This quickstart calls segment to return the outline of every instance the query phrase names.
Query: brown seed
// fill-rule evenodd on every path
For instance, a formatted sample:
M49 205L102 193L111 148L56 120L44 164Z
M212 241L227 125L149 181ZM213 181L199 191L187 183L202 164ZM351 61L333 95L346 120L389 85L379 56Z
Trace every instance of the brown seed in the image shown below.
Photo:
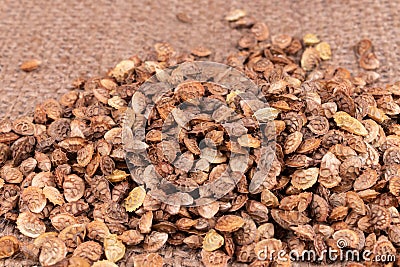
M332 188L336 186L340 183L342 179L339 174L339 168L341 164L340 160L332 153L331 152L327 152L323 157L321 161L318 182L327 188Z
M373 226L377 229L383 230L387 228L390 224L391 221L390 214L386 208L376 205L371 205L371 222Z
M42 62L41 61L36 59L34 59L26 61L21 64L20 69L27 72L33 71L37 69L38 69Z
M269 37L269 30L268 26L264 23L260 22L256 23L255 23L251 29L251 31L255 36L258 41L264 41L268 39Z
M218 250L211 252L205 251L207 250L202 250L201 253L202 261L205 266L206 267L225 267L229 266L227 265L230 258L229 256L222 252L223 251Z
M185 136L184 141L184 143L189 151L195 155L200 155L201 153L200 148L199 148L197 143L195 139L186 138Z
M45 186L42 190L43 193L46 198L55 205L62 205L65 203L64 199L62 195L57 188L50 186Z
M179 84L175 91L178 97L183 101L189 101L203 96L205 92L205 88L203 86L200 82L185 82L180 84Z
M109 230L106 224L102 221L98 220L95 220L87 224L87 236L91 239L103 242L104 238L110 234Z
M283 49L288 48L292 41L292 37L288 35L284 34L280 34L278 35L273 35L271 39L272 40L272 44L277 46L281 49Z
M297 131L295 132L290 134L287 138L284 145L284 150L285 154L289 154L295 152L302 142L303 138L303 134L301 132Z
M245 135L243 135L238 138L238 142L241 146L245 147L256 148L260 147L261 143L262 142L258 139L249 134Z
M137 245L141 243L144 239L144 235L142 235L139 231L135 230L128 230L124 232L120 235L117 237L123 242L128 245Z
M262 203L268 207L276 207L279 205L279 201L277 197L271 191L267 189L264 189L261 194L261 203Z
M349 208L350 208L356 213L360 215L365 215L366 213L366 207L363 200L361 198L357 193L353 192L347 192L346 195L346 200Z
M311 241L315 239L315 232L311 226L309 225L298 225L300 226L292 227L291 228L294 232L296 236L303 240L310 241L311 239Z
M60 103L53 99L46 99L42 104L43 109L48 117L51 119L56 120L60 118L63 114L63 110L60 104ZM63 119L62 122L64 121Z
M168 238L168 234L167 233L163 233L154 231L147 235L144 241L144 246L143 246L145 250L151 252L155 252L161 249L165 244Z
M21 199L25 202L26 202L30 211L35 213L39 213L43 210L46 205L46 198L41 188L32 186L28 187L29 188L24 189L21 195Z
M380 67L380 63L376 55L372 52L368 52L360 56L359 63L360 67L366 70L374 70Z
M298 189L307 189L313 186L317 181L319 175L319 171L318 168L310 168L308 169L302 170L298 170L293 173L291 182L294 187Z
M389 191L395 196L400 196L400 176L394 176L396 177L392 177L389 181Z
M324 222L326 221L330 211L329 208L329 206L326 200L316 194L313 195L313 200L311 205L312 209L315 219L319 222Z
M309 47L303 53L301 60L301 64L302 68L306 71L310 71L314 69L319 65L320 59L320 55L318 51L315 48Z
M45 172L49 172L51 170L52 164L50 159L49 156L43 153L36 151L35 154L35 158L38 163L38 168Z
M99 260L102 254L103 254L103 250L102 246L98 243L93 241L82 242L75 250L74 249L73 256L77 256L83 258L85 258L92 262L95 261Z
M127 106L127 104L125 100L118 96L115 96L107 100L107 104L115 109L122 109L122 108Z
M184 23L190 23L188 24L192 23L192 18L186 13L181 12L176 14L176 18L180 21Z
M241 217L233 215L225 215L218 219L218 220L215 226L215 229L219 231L226 232L232 232L236 231L243 226L244 222L244 221Z
M193 56L202 57L206 57L212 54L212 51L209 49L205 47L201 46L199 47L197 47L191 50L191 54L195 55Z
M162 267L163 265L163 259L159 254L155 253L148 253L144 254L134 255L134 266L137 267L148 267L146 266Z
M68 248L68 250L72 252L79 245L84 242L84 239L86 235L86 228L84 224L78 224L75 224L68 226L62 230L59 234L58 238L60 238L65 243Z
M307 126L314 134L318 135L322 135L326 134L329 130L329 124L328 120L324 117L320 116L310 116L312 117L308 117L309 122Z
M39 260L43 267L44 266L48 266L53 265L59 262L64 259L67 254L67 248L65 244L60 238L54 237L49 237L41 246L41 252L39 256Z
M77 219L72 215L68 213L61 213L51 217L51 222L54 228L60 231L61 231L67 227L78 223Z
M33 158L29 158L25 160L24 160L19 167L19 171L24 175L26 176L32 172L34 171L37 166L37 160Z
M368 52L372 52L373 48L372 43L371 41L367 39L363 39L356 44L355 48L355 52L357 56L360 56L367 53Z
M143 234L152 232L151 231L152 226L153 222L153 212L149 211L148 211L144 214L143 214L139 221L138 225L139 231Z
M35 131L35 126L32 121L32 118L27 117L23 117L13 121L13 131L18 134L23 135L33 135Z
M216 215L220 208L220 204L216 201L215 201L208 204L197 207L197 211L201 217L202 216L204 218L209 219L213 218Z
M23 178L23 173L17 168L12 167L8 165L4 165L0 170L0 177L2 177L6 182L16 184L21 183L24 177Z
M90 162L94 153L94 146L91 142L90 144L88 144L77 152L77 163L82 167L86 167Z
M67 175L64 180L63 186L64 194L65 199L69 202L77 201L78 200L84 195L85 189L85 183L83 179L78 176L74 174L70 174L72 175Z
M233 238L236 244L241 245L247 245L252 243L256 239L257 231L256 232L257 227L254 221L251 217L247 215L248 216L244 216L244 223L242 227L237 231L233 233Z
M359 243L359 237L356 232L348 229L346 229L342 230L336 231L333 235L334 240L336 241L338 246L340 246L341 250L343 248L357 248Z
M238 42L239 47L242 48L251 48L257 45L257 39L255 35L256 34L251 33L242 36Z
M135 62L131 60L123 60L115 66L113 70L109 73L111 77L114 77L117 81L121 82L122 81L133 71L136 66L135 67Z
M35 238L46 231L46 227L44 223L34 214L29 212L23 212L21 213L20 213L17 219L16 224L19 231L24 235L33 238Z
M107 180L113 183L118 182L124 181L128 176L129 178L129 173L128 175L125 171L119 170L114 170L112 174L107 176L106 177Z
M361 191L359 190L364 190L370 188L375 185L378 180L379 176L376 170L370 169L366 169L362 174L357 177L353 185L354 190ZM390 189L391 188L390 185L391 183L389 181L389 190L393 193Z
M16 237L7 235L0 238L0 259L11 257L13 255L19 250L20 244L19 240Z
M8 132L6 133L0 133L0 143L9 143L14 141L18 139L19 137L18 135L12 132Z

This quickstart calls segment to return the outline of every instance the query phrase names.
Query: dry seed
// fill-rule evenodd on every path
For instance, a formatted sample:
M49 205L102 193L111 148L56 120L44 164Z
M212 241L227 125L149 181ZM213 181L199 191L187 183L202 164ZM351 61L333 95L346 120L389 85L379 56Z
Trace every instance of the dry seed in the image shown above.
M220 248L224 243L224 238L215 231L216 230L211 229L206 235L203 240L203 249L210 252L214 251Z
M308 33L310 34L307 34L303 36L303 40L304 44L309 46L318 44L320 41L318 37L314 34Z
M36 59L31 59L33 60L26 61L21 64L20 69L27 72L33 71L37 69L38 69L42 62L41 61Z
M325 42L321 42L315 46L315 48L319 53L320 58L323 60L327 60L331 59L332 55L331 48L329 44Z
M119 240L118 239L117 235L114 234L110 234L104 238L104 251L107 259L112 262L116 262L122 258L125 254L126 249L124 244Z
M231 11L225 16L225 20L230 21L234 21L238 20L243 17L246 16L246 11L245 11L241 9L236 9Z
M10 257L16 253L19 250L20 244L17 238L13 236L4 236L0 238L0 259Z

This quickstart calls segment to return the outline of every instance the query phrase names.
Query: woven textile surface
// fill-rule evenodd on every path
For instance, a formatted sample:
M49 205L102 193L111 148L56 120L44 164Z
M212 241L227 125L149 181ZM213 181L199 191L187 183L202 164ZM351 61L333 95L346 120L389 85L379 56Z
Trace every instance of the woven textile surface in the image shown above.
M212 60L224 62L225 56L234 49L240 35L239 31L231 29L223 18L228 11L237 8L244 9L258 20L266 23L269 27L271 34L285 33L300 37L306 33L314 33L331 45L333 52L332 64L348 68L356 75L360 70L352 48L362 37L371 39L382 66L377 70L381 74L380 83L397 81L400 73L400 21L397 14L400 9L400 1L367 1L351 0L335 1L327 0L307 1L303 0L291 1L287 0L255 1L236 0L230 1L201 0L197 1L187 0L153 1L147 0L135 1L111 1L103 0L93 1L65 0L44 1L36 0L1 0L0 7L0 117L8 117L14 118L33 111L34 105L46 98L56 98L71 88L72 81L78 77L89 77L103 74L121 60L136 54L140 56L152 48L154 43L161 41L170 42L177 51L188 51L197 46L205 46L213 50ZM200 266L198 254L189 254L183 250L167 248L162 252L170 266ZM33 58L40 59L43 63L39 70L28 73L19 70L19 65L24 61ZM31 263L18 260L0 260L0 266L30 266ZM177 21L176 13L187 13L194 22L188 24ZM4 225L0 225L4 232L19 232Z

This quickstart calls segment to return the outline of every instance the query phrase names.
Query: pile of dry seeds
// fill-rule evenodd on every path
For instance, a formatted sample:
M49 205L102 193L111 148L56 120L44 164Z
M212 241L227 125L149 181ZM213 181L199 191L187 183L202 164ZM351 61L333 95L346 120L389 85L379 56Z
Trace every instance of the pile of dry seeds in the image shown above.
M156 43L155 52L142 61L138 56L122 61L104 77L74 81L75 89L62 96L59 100L46 100L37 106L32 115L12 120L5 119L0 122L0 216L16 227L23 236L5 235L0 238L0 259L17 256L37 261L43 266L118 266L123 260L126 266L164 266L159 252L166 246L184 246L200 253L203 264L207 267L240 266L290 266L291 258L265 257L265 251L296 251L314 250L324 263L330 260L323 252L329 249L370 251L373 255L396 255L400 242L400 215L398 211L400 191L400 125L397 120L400 112L400 83L377 87L373 85L380 75L373 71L379 64L370 41L364 39L354 47L360 66L367 71L354 77L346 69L329 67L322 62L331 58L331 47L313 34L306 34L302 40L286 35L270 36L268 27L264 23L255 21L239 9L226 16L230 26L244 32L236 53L227 56L227 64L242 72L258 86L269 105L253 111L240 100L238 90L219 86L212 82L178 79L191 70L176 69L175 75L163 76L161 70L186 62L205 60L213 52L203 47L196 48L189 54L179 54L167 43ZM162 96L146 120L145 139L140 149L148 154L151 164L136 154L127 160L136 168L131 174L126 163L122 135L129 102L133 99L133 107L143 111L142 103L149 101L139 91L140 85L153 76L175 86L174 90ZM244 169L226 195L203 205L188 207L194 200L187 195L177 193L172 201L183 200L182 205L164 203L150 196L141 184L150 175L145 171L148 164L153 165L156 172L170 183L195 189L220 179L222 184L196 193L209 199L235 176L238 167ZM255 177L255 170L262 154L260 132L265 130L253 118L267 110L272 115L275 155L269 169ZM234 115L224 108L215 112L215 106L203 107L210 113L201 113L187 125L181 123L184 112L177 112L174 108L183 102L189 102L190 110L195 110L197 97L205 97L236 111ZM178 147L162 148L165 124L172 118L182 129L177 133ZM393 266L393 263L362 262L347 263L347 267L370 266ZM247 155L245 162L238 157L230 161L231 153ZM262 184L256 188L249 187L253 180L262 178ZM139 251L126 259L125 252L132 248ZM142 119L135 115L130 123ZM224 121L232 127L221 127ZM234 124L240 119L244 124Z

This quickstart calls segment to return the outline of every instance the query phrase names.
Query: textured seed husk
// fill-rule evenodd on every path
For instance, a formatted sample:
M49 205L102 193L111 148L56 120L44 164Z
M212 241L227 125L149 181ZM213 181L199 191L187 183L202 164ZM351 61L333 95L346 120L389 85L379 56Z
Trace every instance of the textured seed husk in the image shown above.
M226 215L220 218L219 218L215 226L215 229L219 231L226 232L232 232L236 231L241 227L243 226L244 222L244 221L241 217L234 215Z
M64 259L67 254L67 248L64 242L60 239L56 237L51 237L45 241L41 246L41 252L39 256L39 260L43 267L44 266L50 266L55 264L59 262Z
M51 202L56 205L62 205L65 203L64 199L62 195L57 188L50 186L45 186L42 191L46 198Z
M144 188L140 187L135 187L129 194L129 195L125 200L124 204L126 211L130 212L134 211L140 207L143 203L146 196L146 192L145 192Z
M35 215L29 212L22 212L24 213L20 213L17 219L16 224L19 231L24 235L33 238L35 238L46 231L46 227L44 223Z
M7 258L12 256L19 250L20 244L19 240L14 236L8 235L7 235L0 238L0 259Z
M126 180L127 177L129 177L129 174L122 170L114 170L112 174L107 176L106 177L107 180L113 183L116 182L120 182Z
M46 205L46 198L41 188L32 186L30 186L23 191L21 197L27 204L30 211L35 213L39 213L43 210Z
M134 260L134 267L144 267L148 266L161 267L163 266L163 259L159 254L155 253L145 253L147 254L143 254L135 255Z
M126 249L125 245L118 239L117 235L113 234L111 234L104 238L104 249L107 260L111 261L112 262L116 262L124 257Z
M215 230L211 229L206 235L203 240L203 244L202 248L207 251L211 252L216 250L223 246L224 242L224 240L223 236L219 235Z
M311 168L303 170L298 170L293 173L292 179L291 181L294 187L298 189L307 189L313 186L317 181L319 174L319 169L317 168Z
M337 125L343 129L351 133L363 136L367 136L368 132L362 124L362 123L345 112L341 111L339 111L334 115L334 119Z
M230 257L220 250L212 251L214 252L209 252L205 250L202 250L201 253L202 261L205 266L206 267L227 267L228 265L228 261L230 258Z

